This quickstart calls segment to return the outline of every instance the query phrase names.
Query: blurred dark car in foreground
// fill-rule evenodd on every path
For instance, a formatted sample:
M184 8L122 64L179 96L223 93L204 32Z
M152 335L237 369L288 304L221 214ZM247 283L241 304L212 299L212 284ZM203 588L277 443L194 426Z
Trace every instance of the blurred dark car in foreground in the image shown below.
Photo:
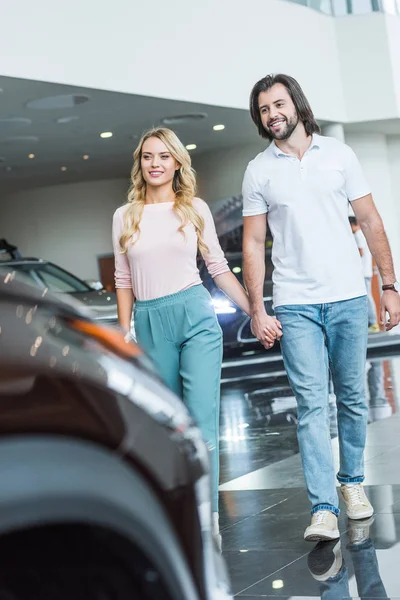
M207 449L183 404L160 381L152 366L136 345L126 343L118 330L100 324L87 317L81 305L65 295L55 298L17 280L15 270L0 269L0 471L2 475L0 490L0 598L68 600L230 600L230 595L223 559L216 549L211 530L210 488Z

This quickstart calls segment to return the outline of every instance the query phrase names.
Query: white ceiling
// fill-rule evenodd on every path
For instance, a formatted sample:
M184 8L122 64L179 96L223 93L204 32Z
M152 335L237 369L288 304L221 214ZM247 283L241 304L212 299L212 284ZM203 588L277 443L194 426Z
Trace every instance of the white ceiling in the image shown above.
M184 144L195 143L198 148L192 152L193 157L205 152L256 142L257 132L247 110L220 107L69 86L0 76L0 158L0 188L0 192L4 192L46 185L115 177L129 177L132 161L132 155L142 132L152 126L161 124L161 118L192 113L207 113L207 119L172 126ZM90 101L71 108L60 108L40 110L27 107L27 103L56 95L75 94L88 96ZM345 125L346 131L400 134L400 119L393 121L380 121ZM101 139L99 135L102 131L113 131L113 138ZM213 125L223 123L226 129L216 132L212 130ZM67 123L56 123L59 118L78 117ZM27 158L30 153L36 154L34 159ZM90 155L88 160L81 159L84 154ZM68 167L64 173L61 167Z
M0 77L0 157L5 158L0 164L0 191L14 190L37 186L113 177L129 177L132 161L132 155L142 132L152 126L161 124L161 118L198 112L207 113L207 118L197 122L190 122L173 127L184 144L195 143L197 148L192 155L256 141L257 133L248 111L118 93L19 79ZM29 101L66 94L89 95L90 101L69 109L52 109L38 110L25 106ZM103 131L113 131L113 138L101 139L98 134ZM64 117L79 117L69 123L59 124L56 120ZM212 130L213 125L222 123L226 126L225 130L216 132ZM37 137L39 141L19 139L15 137ZM91 157L87 160L81 159L85 153ZM27 157L31 153L36 154L33 160ZM63 166L68 168L66 172L60 171Z

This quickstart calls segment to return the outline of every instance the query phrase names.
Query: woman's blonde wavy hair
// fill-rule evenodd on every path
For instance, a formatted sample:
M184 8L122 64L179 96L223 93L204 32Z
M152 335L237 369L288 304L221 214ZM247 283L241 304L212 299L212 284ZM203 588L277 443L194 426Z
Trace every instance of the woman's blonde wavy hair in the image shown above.
M180 167L175 173L172 185L175 196L173 209L182 221L178 230L185 236L184 228L190 222L195 228L198 240L198 247L201 252L208 252L208 248L203 240L204 226L204 220L192 203L196 193L196 181L195 172L192 167L189 153L172 130L159 127L147 131L142 137L134 153L134 162L131 173L131 185L128 192L128 207L124 215L124 223L123 230L120 240L121 253L125 255L129 246L134 244L138 238L134 239L135 234L140 235L140 225L146 198L146 182L143 176L141 166L142 150L144 142L151 137L156 137L163 142Z

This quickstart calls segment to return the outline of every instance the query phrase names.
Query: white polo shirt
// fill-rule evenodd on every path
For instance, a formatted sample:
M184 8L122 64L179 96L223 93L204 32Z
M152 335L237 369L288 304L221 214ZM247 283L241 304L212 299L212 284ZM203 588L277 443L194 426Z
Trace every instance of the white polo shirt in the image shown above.
M268 213L268 222L273 238L272 256L274 292L274 306L296 304L319 304L345 300L365 295L366 291L359 254L348 219L348 203L371 193L357 158L351 148L335 139L314 134L310 146L301 161L296 157L281 152L274 142L249 163L243 180L243 216L252 216Z

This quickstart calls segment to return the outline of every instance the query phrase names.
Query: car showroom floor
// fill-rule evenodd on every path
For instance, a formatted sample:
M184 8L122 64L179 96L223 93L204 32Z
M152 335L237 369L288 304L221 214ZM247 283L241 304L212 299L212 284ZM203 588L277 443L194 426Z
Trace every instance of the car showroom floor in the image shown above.
M369 423L365 457L366 491L375 508L375 516L367 522L349 522L343 512L339 518L340 542L317 544L303 541L303 533L310 520L310 508L305 490L296 436L296 413L295 404L285 377L277 366L278 376L270 383L246 393L246 386L223 386L221 404L221 462L220 517L224 556L229 568L234 596L252 598L268 598L340 600L344 598L400 598L400 349L392 346L389 352L383 347L368 360L366 373L369 407ZM332 445L337 454L337 429L334 396L332 392L330 406ZM334 578L328 579L329 569L338 570L341 560L342 566Z

